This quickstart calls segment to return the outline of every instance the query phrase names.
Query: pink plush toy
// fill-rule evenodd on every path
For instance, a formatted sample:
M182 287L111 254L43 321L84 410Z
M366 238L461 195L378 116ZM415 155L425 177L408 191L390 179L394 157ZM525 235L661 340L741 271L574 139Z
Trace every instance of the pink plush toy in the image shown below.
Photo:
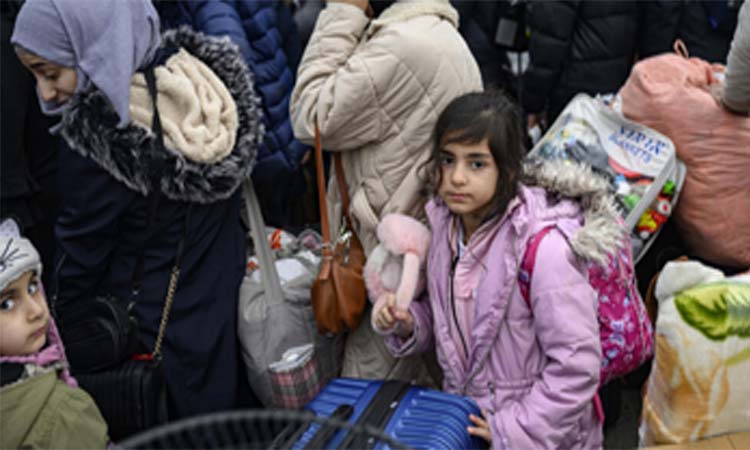
M380 334L387 334L392 330L382 330L377 327L374 322L377 312L385 306L386 294L395 294L396 300L396 307L403 310L407 309L414 297L424 287L424 278L421 274L426 258L431 239L431 233L427 227L413 218L402 214L388 214L380 222L377 229L377 235L380 243L369 256L363 272L369 296L374 303L372 318L373 329Z

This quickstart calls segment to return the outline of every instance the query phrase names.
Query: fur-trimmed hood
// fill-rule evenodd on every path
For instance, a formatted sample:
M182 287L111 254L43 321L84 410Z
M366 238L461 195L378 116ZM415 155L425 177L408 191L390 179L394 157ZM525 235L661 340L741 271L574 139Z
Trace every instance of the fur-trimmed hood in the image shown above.
M172 200L207 203L225 199L232 195L243 180L249 176L254 165L258 146L263 134L261 102L253 87L253 75L248 69L236 45L227 38L215 38L184 27L164 33L161 43L165 47L181 47L205 63L225 85L236 103L239 126L234 147L228 156L215 163L200 163L186 159L182 153L168 148L166 152L158 151L153 144L154 133L132 123L123 129L117 129L117 115L104 95L95 88L75 96L63 117L60 132L70 147L82 155L90 158L131 189L146 195L153 189L153 179L157 179L164 195Z
M569 241L574 253L585 260L606 264L608 256L616 251L621 244L627 231L616 208L614 199L608 190L608 182L585 165L563 161L527 161L524 167L523 181L525 185L542 187L548 192L566 198L576 200L582 210L584 218L584 224Z

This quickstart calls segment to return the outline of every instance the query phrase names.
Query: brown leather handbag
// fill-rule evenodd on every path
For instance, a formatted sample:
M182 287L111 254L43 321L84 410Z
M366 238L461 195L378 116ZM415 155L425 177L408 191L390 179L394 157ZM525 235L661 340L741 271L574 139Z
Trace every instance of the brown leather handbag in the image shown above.
M315 129L315 153L321 225L323 238L321 267L318 275L312 286L311 293L311 300L317 326L321 333L339 334L346 330L353 330L358 326L362 318L367 303L365 282L362 276L365 259L364 250L353 229L349 213L349 196L342 165L340 153L334 153L334 169L341 198L344 218L344 229L335 243L331 242L323 167L321 138L316 120Z

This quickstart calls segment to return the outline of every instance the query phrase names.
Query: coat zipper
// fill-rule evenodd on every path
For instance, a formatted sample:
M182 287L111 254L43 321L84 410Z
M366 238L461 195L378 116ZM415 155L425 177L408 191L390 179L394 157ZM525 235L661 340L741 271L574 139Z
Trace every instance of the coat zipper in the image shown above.
M469 354L467 345L465 339L458 321L455 303L454 288L454 282L455 270L457 265L459 261L459 256L455 256L451 264L450 275L450 300L452 312L452 316L457 330L468 362Z

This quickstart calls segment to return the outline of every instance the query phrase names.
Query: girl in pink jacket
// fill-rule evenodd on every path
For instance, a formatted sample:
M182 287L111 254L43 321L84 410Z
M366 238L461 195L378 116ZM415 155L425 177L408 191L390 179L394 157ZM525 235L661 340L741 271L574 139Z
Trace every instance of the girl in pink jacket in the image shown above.
M615 249L623 232L604 183L587 168L567 162L524 163L523 134L518 110L504 95L488 93L473 93L457 98L441 113L436 126L433 156L427 165L435 198L425 207L433 235L427 261L427 293L411 303L407 310L398 310L390 297L372 322L378 332L391 332L385 341L395 357L422 352L434 344L444 373L444 390L473 398L483 410L484 417L471 417L470 433L485 438L495 449L601 448L603 431L592 402L599 384L601 350L597 317L597 297L587 278L587 261L600 261ZM538 247L530 284L528 305L519 288L519 268L530 238L551 225Z

